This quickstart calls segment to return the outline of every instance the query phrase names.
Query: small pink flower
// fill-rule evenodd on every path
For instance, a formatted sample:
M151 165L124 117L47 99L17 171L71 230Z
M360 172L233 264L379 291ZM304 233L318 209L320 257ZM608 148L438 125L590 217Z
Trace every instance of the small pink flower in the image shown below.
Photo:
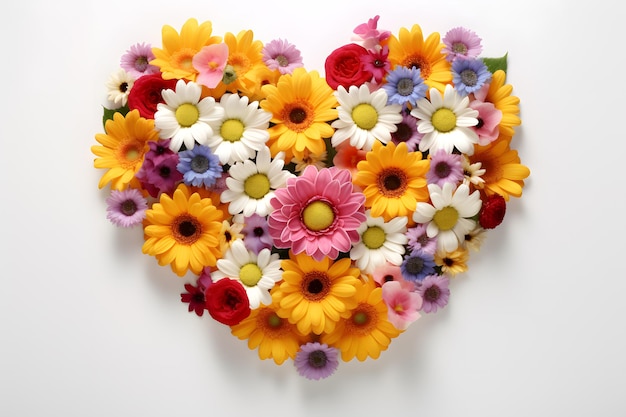
M382 297L388 309L388 319L394 326L400 330L405 330L409 325L420 317L419 311L422 306L422 298L417 292L413 292L403 288L400 282L396 281L389 281L382 285Z
M493 105L493 103L488 102L484 102L477 100L470 101L469 107L479 112L478 118L478 124L471 128L475 131L479 138L478 144L482 146L487 145L497 139L499 135L499 127L502 117L502 112Z
M391 35L391 31L381 31L377 29L377 24L380 16L378 15L373 18L369 19L367 23L359 24L353 31L354 35L353 40L358 40L363 42L363 45L366 49L371 50L377 49L381 42L386 39Z
M371 274L373 279L377 282L378 285L383 286L385 283L393 281L399 282L403 288L407 290L412 291L416 289L414 282L408 281L403 278L401 269L399 265L394 265L387 261L374 269Z
M193 66L198 72L196 82L210 88L215 88L222 79L229 53L228 46L223 43L204 46L199 52L194 55L192 62Z

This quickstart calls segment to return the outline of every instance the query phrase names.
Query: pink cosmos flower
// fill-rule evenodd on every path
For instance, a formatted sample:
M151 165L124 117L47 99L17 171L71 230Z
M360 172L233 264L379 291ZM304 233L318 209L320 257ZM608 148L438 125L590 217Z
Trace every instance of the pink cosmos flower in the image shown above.
M393 281L400 283L403 289L410 291L414 291L416 289L416 285L414 282L405 280L402 275L401 266L392 264L387 261L385 263L380 265L373 270L371 274L373 279L378 285L382 287L385 283Z
M391 31L381 31L377 29L377 24L380 16L378 14L373 18L369 19L367 23L359 24L353 31L354 35L353 40L361 41L364 42L362 46L369 50L377 49L381 42L386 39L391 35Z
M350 171L334 167L319 169L312 165L306 168L300 176L289 178L284 188L277 189L270 203L273 209L268 218L269 231L277 248L291 248L294 254L304 252L318 261L327 256L333 259L337 258L340 252L348 252L353 242L359 242L358 228L366 219L364 207L365 196L361 193L354 192Z
M215 88L222 79L224 71L227 61L229 52L228 47L224 42L219 44L213 44L205 46L197 53L194 56L192 62L193 66L198 72L196 82L210 88Z
M479 139L478 144L482 146L487 145L497 139L499 135L499 127L502 117L502 112L493 105L493 103L488 102L484 102L477 100L470 101L469 107L479 112L477 117L478 121L478 124L472 128L477 134Z
M418 310L422 308L422 297L417 292L413 292L403 288L400 282L396 281L389 281L382 285L382 297L388 309L388 319L394 326L400 330L405 330L409 325L420 317Z

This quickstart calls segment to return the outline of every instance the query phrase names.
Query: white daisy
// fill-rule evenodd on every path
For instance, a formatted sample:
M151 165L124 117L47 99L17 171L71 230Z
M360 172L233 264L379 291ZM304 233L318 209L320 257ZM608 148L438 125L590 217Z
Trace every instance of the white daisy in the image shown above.
M408 238L406 234L408 220L406 216L396 217L387 222L381 217L372 217L369 209L366 213L367 218L358 229L360 237L359 241L355 244L350 252L351 259L356 261L356 266L366 273L371 273L378 267L388 262L398 266L402 263L405 250L405 246L408 242Z
M263 148L269 137L268 126L273 114L259 108L257 100L249 104L249 97L227 93L221 97L219 104L225 111L221 118L210 123L213 133L207 144L215 154L219 156L221 164L230 164L254 158L255 153Z
M482 203L478 190L469 195L470 188L465 184L460 184L457 189L453 183L445 183L442 188L435 184L428 184L431 203L419 202L413 215L413 220L418 223L427 224L426 231L427 236L431 238L437 236L437 250L441 252L451 252L457 249L465 239L465 235L475 229L476 221L472 219L480 210Z
M474 151L474 144L478 144L479 137L471 127L478 124L478 111L469 107L469 96L461 97L451 85L446 85L442 98L441 92L433 87L430 91L430 99L421 99L410 114L417 118L417 131L424 134L419 144L419 150L423 152L427 150L432 153L442 148L448 153L452 153L454 148L467 155L472 155Z
M132 75L120 67L117 71L111 73L106 83L106 87L108 92L107 97L111 104L119 108L125 106L127 103L129 93L133 86L135 79Z
M171 139L170 146L171 150L178 152L183 145L188 149L193 149L196 142L205 146L213 133L210 123L222 118L225 109L216 105L214 97L206 97L201 99L202 86L194 82L186 82L182 79L177 82L175 90L167 89L161 92L165 103L159 103L154 117L155 121L155 127L159 132L159 137L163 139Z
M336 130L331 139L332 146L336 147L349 138L350 146L370 152L375 139L385 144L391 139L391 133L397 131L397 124L402 121L401 110L402 106L397 104L387 105L388 96L385 90L381 89L371 92L366 84L359 87L351 86L348 91L341 85L334 93L339 103L338 109L338 118L331 125Z
M263 249L257 254L247 249L241 239L233 241L230 247L217 262L217 270L211 274L212 280L217 281L224 278L237 280L241 283L246 291L249 301L251 309L256 309L262 304L267 305L271 304L272 298L269 292L274 286L274 284L282 279L281 261L278 254L272 254L270 249Z
M271 212L272 208L270 201L273 197L276 189L286 186L287 179L295 175L283 169L284 165L283 153L279 153L272 161L269 148L265 146L256 154L256 161L248 160L241 162L236 162L229 170L230 177L226 178L227 189L221 193L221 202L229 203L228 210L233 215L241 213L247 218L255 213L261 216L266 216Z
M464 175L463 183L469 186L471 184L480 189L484 188L484 180L482 177L486 171L482 166L481 162L472 163L466 155L463 155L462 165L463 169Z

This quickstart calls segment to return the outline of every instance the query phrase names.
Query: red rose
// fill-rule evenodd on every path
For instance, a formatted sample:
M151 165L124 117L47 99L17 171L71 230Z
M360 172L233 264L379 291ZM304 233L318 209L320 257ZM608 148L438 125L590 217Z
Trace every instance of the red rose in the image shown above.
M161 92L165 89L175 89L177 79L168 80L164 80L160 73L140 76L135 82L128 95L128 105L130 110L137 109L142 117L150 119L154 119L154 114L157 110L157 104L164 103Z
M249 304L249 300L245 290L240 282L227 278L223 278L209 285L205 293L206 307L210 315L217 321L229 326L236 325L244 319L249 316L251 310Z
M484 201L479 217L479 222L482 227L486 229L493 229L503 222L506 211L506 201L500 194L493 194Z
M359 87L364 83L371 80L374 75L370 72L365 70L362 61L361 56L368 56L368 51L363 47L357 44L348 44L334 50L327 58L325 62L325 69L326 81L331 88L336 89L340 85L347 89L352 85Z

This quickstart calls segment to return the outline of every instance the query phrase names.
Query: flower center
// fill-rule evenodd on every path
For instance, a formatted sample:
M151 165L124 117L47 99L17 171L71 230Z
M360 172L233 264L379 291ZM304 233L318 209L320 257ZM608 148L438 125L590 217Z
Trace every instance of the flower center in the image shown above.
M131 216L135 214L137 210L137 206L134 200L128 199L123 202L120 206L120 210L123 214L127 216Z
M377 226L371 226L364 232L362 236L362 240L365 245L368 249L377 249L383 246L383 245L386 240L386 233L381 227Z
M407 96L413 93L414 89L414 84L412 79L410 78L402 78L397 84L397 89L396 87L398 94L399 94L403 96Z
M445 162L440 162L435 165L435 169L434 170L436 175L440 178L445 178L449 176L451 172L451 167Z
M306 112L303 108L296 107L291 110L289 114L289 119L292 123L299 124L303 122L306 118Z
M361 311L359 311L353 315L353 323L359 326L361 326L367 324L369 317L365 312Z
M327 361L327 356L325 352L321 350L317 350L312 352L311 352L308 357L308 363L311 367L316 368L322 368L326 366L328 359Z
M209 168L209 160L206 156L202 155L196 155L191 159L190 166L191 168L194 172L199 173L205 173Z
M467 46L464 43L460 42L455 42L454 44L453 42L452 49L454 53L465 55L466 53L467 55L468 50Z
M231 142L235 142L241 139L244 131L244 125L240 120L236 119L229 119L222 123L220 130L220 134L225 141Z
M128 147L126 150L125 155L125 159L128 161L133 161L137 159L138 159L140 153L139 152L136 148L132 147Z
M273 312L267 315L267 323L269 327L273 328L277 328L281 326L282 322L282 319L275 313Z
M275 57L275 59L281 67L285 67L289 65L289 61L288 60L284 55L279 55Z
M249 287L252 287L256 285L262 277L262 272L258 265L254 263L249 263L242 266L239 273L239 277L243 284Z
M352 118L358 127L365 130L369 130L376 126L378 119L378 113L374 107L370 104L366 103L362 103L353 108L352 113Z
M136 70L140 72L145 72L146 69L148 65L148 60L146 56L138 56L135 61L134 65Z
M423 57L419 55L415 56L411 56L407 57L403 63L403 67L404 66L410 69L411 68L419 69L421 77L425 80L428 79L431 73L431 66L429 61Z
M265 231L262 227L258 226L253 229L253 235L258 238L262 237L264 235Z
M172 224L172 236L179 244L190 245L196 242L199 238L202 232L202 228L201 225L196 218L186 214L184 214L175 219Z
M439 299L441 292L440 288L435 285L431 285L424 293L424 299L427 301L431 302L435 302Z
M377 180L377 184L378 188L385 197L390 198L402 196L407 188L407 181L406 174L404 171L397 168L387 168L380 173Z
M128 83L126 82L124 82L120 84L119 89L120 92L125 93L128 89Z
M391 134L393 139L397 142L405 142L411 138L413 134L413 131L410 126L406 123L403 122L396 125L397 126L397 130Z
M459 216L458 211L453 207L449 206L441 209L436 212L433 217L433 220L437 226L440 230L445 231L452 229L456 224L458 220Z
M198 52L190 48L183 48L173 54L171 62L172 62L173 66L184 71L195 72L193 65L193 56Z
M333 208L328 203L318 200L307 205L302 212L302 221L309 230L316 231L321 231L326 229L332 225L335 219L335 214Z
M260 199L266 195L270 190L270 182L268 178L265 174L257 173L247 178L244 182L244 192L250 197L256 199Z
M301 282L302 294L304 298L310 301L318 301L324 298L330 292L330 280L326 274L320 271L312 271L305 274Z
M434 128L439 132L446 133L452 130L456 127L456 117L455 113L451 110L447 108L440 108L433 114L431 118L431 122Z
M424 265L424 261L422 258L418 257L412 257L407 260L407 261L405 265L406 270L409 274L414 275L416 275L423 271Z
M476 72L470 69L464 69L460 74L461 79L463 83L467 86L474 86L476 85L478 80L478 76Z
M195 124L199 117L199 112L196 106L190 103L184 103L177 108L175 112L175 116L180 126L185 127L189 127Z

